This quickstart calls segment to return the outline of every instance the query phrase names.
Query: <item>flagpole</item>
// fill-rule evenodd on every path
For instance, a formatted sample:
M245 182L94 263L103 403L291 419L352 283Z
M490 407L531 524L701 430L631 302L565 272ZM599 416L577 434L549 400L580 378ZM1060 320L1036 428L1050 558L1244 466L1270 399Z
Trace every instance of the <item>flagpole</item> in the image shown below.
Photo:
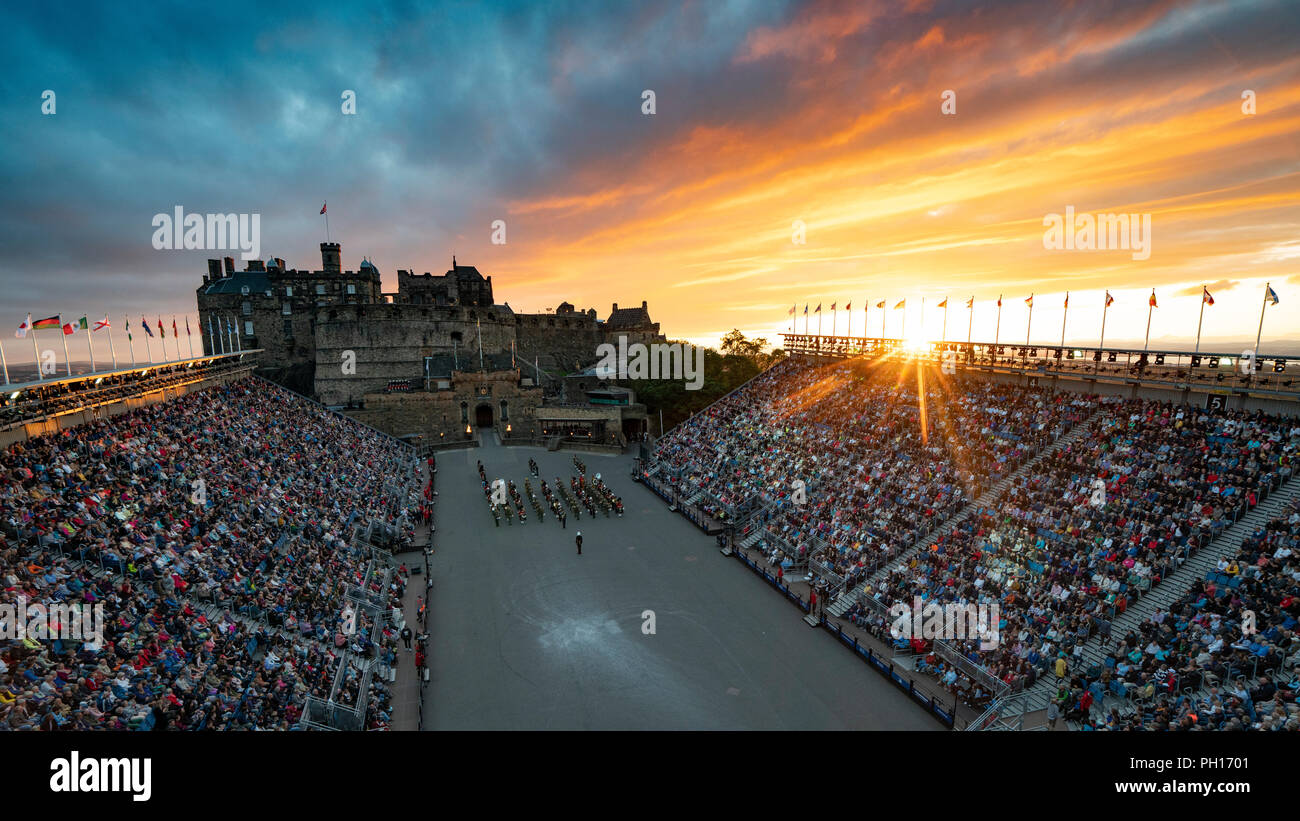
M822 313L820 309L820 304L817 313L819 321L819 329L818 336L820 341L822 334Z
M60 331L63 336L62 340L65 351L65 367L68 378L72 376L70 366L70 358L66 338L68 334L63 333L62 325L60 323Z
M1029 311L1027 323L1026 343L1025 344L1026 348L1028 347L1030 338L1030 329L1032 325L1033 294L1031 291L1031 295L1029 303Z
M833 305L833 328L832 335L833 337L837 336L837 320L838 314L837 307L837 303Z
M996 348L1000 334L1000 316L1002 308L1002 295L1000 295L998 301L997 320L995 328L994 356L996 362Z
M969 317L968 324L968 344L970 344L973 325L973 302L974 298L973 295L968 306Z
M111 325L105 324L109 332L108 336L110 347L110 352L112 360L112 366L115 371L117 368L117 363L114 345L113 344ZM108 316L105 314L105 322L107 323Z
M944 302L944 309L943 322L941 336L941 342L946 342L946 321L948 306L948 301L949 297L946 296Z
M1066 326L1066 320L1068 316L1068 290L1065 299L1063 315L1061 342L1060 346L1063 350L1064 346Z
M1254 352L1256 360L1258 359L1259 348L1262 336L1262 326L1266 307L1268 302L1271 283L1267 281L1265 291L1261 306L1261 310L1256 342Z
M187 340L191 359L195 358L193 350L192 332L188 324L188 316L187 318Z
M37 367L38 381L43 381L43 369L39 349L36 338L34 325L30 321L30 312L29 315L29 332L32 338L35 360Z
M1201 337L1205 300L1206 287L1203 284L1202 302L1201 300L1200 313L1198 319L1198 327L1195 346L1194 353L1199 353L1199 342Z
M130 349L132 366L133 370L136 366L136 362L132 337L129 331L129 317L125 317L126 327L128 334L128 344Z
M1103 320L1101 328L1101 335L1099 345L1099 354L1104 351L1104 336L1107 314L1110 300L1108 291L1106 291L1103 303ZM1100 357L1096 363L1095 372L1099 371L1100 361Z
M0 340L0 366L3 366L3 371L5 383L6 386L10 384L10 380L7 365L7 360L4 353L2 340Z
M1150 298L1148 301L1149 306L1148 309L1148 320L1146 328L1146 333L1144 343L1144 353L1149 350L1149 334L1153 310L1155 306L1151 304Z
M96 367L93 349L92 339L90 329L89 313L86 315L87 321L86 327L85 329L87 333L88 347L92 368L92 374L97 372Z
M236 353L242 353L242 334L240 333L239 322L237 318L233 326L236 349Z
M886 329L886 325L888 310L882 307L882 326L881 339L883 340L885 337Z
M904 300L903 309L902 327L900 335L900 341L905 341L906 339L905 331L906 321L906 309L905 302Z

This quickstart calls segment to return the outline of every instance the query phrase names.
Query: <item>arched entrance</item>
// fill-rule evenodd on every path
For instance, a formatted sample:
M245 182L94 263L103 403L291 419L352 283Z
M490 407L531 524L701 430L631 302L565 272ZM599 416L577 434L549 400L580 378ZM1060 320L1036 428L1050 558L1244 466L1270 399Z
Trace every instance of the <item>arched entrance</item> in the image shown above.
M479 428L491 428L493 424L493 411L490 404L479 404L475 411L475 425Z

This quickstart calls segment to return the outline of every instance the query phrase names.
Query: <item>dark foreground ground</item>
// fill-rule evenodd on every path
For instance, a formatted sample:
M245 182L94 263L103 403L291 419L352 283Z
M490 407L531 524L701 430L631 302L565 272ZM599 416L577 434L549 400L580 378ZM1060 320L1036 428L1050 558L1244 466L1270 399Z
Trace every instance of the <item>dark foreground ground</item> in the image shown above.
M565 530L550 516L540 525L530 507L528 524L494 526L476 474L476 461L482 460L490 478L511 478L522 492L531 456L549 483L575 475L571 452L487 446L439 454L437 521L429 623L431 676L423 721L428 729L936 729L940 726L823 631L811 629L779 595L732 558L722 557L713 541L628 476L631 458L581 453L590 477L599 472L626 504L624 518L569 519ZM654 610L655 634L643 634L643 611ZM573 539L579 529L584 535L583 556L577 557Z

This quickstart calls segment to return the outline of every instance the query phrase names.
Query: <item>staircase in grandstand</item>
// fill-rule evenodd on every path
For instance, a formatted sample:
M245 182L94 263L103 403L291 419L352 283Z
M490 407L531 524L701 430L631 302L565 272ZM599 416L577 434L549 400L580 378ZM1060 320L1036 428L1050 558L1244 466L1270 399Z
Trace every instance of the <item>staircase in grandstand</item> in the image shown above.
M981 509L993 506L1013 480L1032 472L1042 460L1066 447L1083 436L1092 420L1106 409L1102 407L1094 411L1090 416L1074 425L1071 429L1015 471L1002 479L950 518L940 523L919 538L896 558L886 563L867 578L863 584L848 590L834 600L827 611L830 616L841 617L861 595L867 595L892 569L905 565L912 557L941 538L950 534L973 513Z
M1247 513L1190 556L1179 568L1139 598L1112 622L1110 648L1131 630L1136 631L1139 625L1158 610L1166 610L1180 597L1188 592L1195 581L1214 575L1220 556L1236 556L1242 540L1282 513L1290 503L1300 495L1300 481L1291 477L1260 501L1254 509ZM1095 693L1092 715L1103 717L1115 708L1122 717L1142 707L1129 694L1116 691L1101 690ZM1049 675L1024 692L1038 708L1045 708L1056 687L1055 677ZM1080 665L1085 670L1103 665L1105 658L1100 636L1094 636L1084 645ZM1208 687L1197 691L1188 691L1181 694L1196 698L1208 693ZM1252 676L1263 671L1243 670L1239 674ZM1009 705L1001 711L1008 715L1014 705Z

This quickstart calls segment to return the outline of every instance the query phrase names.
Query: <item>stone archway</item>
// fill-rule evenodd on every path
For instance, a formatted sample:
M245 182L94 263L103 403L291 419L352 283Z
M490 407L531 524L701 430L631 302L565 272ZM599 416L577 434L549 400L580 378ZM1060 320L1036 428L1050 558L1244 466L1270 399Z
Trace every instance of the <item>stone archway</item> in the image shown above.
M491 428L493 425L493 410L490 404L484 403L478 405L475 410L475 426L478 428Z

